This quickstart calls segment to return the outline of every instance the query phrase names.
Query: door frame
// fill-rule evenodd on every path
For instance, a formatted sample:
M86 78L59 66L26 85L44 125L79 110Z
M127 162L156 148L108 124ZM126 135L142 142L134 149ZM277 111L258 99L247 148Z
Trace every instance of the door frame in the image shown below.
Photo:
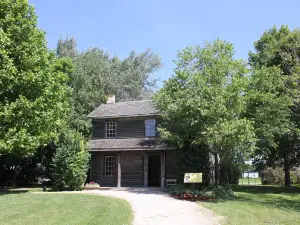
M160 172L161 188L164 188L165 186L165 166L166 162L165 152L163 151L160 152L154 153L145 153L144 156L144 187L148 187L148 175L149 159L148 155L160 155Z

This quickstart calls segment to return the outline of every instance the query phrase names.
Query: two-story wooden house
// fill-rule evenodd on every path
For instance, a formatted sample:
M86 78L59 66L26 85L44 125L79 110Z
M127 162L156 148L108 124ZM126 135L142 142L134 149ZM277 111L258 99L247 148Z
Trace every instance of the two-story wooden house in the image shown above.
M105 187L138 187L159 186L164 188L168 179L176 179L178 174L178 168L176 164L176 158L173 150L158 141L158 135L157 128L160 120L160 113L154 107L151 100L143 101L115 102L115 96L111 95L108 98L107 104L102 104L87 116L92 120L92 138L90 142L91 161L90 176L90 180L96 182Z

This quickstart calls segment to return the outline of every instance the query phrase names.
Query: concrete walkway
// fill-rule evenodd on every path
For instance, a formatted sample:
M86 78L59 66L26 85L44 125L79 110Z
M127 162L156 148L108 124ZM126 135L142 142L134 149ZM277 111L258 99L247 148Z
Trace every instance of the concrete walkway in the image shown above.
M135 216L133 224L136 225L216 225L220 224L221 217L217 217L209 210L204 208L193 202L184 201L175 199L170 197L164 192L159 189L140 189L128 188L130 189L112 190L95 190L83 191L80 193L94 194L107 196L111 196L121 198L127 200L131 205Z

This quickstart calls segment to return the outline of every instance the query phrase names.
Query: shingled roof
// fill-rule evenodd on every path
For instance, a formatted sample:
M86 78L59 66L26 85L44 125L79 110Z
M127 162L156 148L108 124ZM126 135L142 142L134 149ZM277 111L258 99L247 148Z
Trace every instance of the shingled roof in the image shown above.
M162 149L166 149L167 145L154 138L129 138L127 139L101 139L91 140L90 143L90 147L92 151L101 151L101 150L106 151L110 151L119 150L117 151L124 150L145 150L150 149L148 150L153 150L157 149L158 150Z
M120 102L107 104L103 104L98 107L88 115L88 118L114 118L125 117L144 116L155 115L159 115L159 110L155 109L153 104L151 100L144 100L142 101L136 101Z

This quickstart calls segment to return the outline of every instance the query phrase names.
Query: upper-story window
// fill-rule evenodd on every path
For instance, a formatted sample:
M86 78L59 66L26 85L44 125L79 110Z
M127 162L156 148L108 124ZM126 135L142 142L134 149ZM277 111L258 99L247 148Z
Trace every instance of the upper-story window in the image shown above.
M156 120L154 119L148 119L150 120L145 120L145 136L148 137L153 137L155 136Z
M106 121L106 138L115 138L116 136L116 122L112 121L108 121L107 123Z

